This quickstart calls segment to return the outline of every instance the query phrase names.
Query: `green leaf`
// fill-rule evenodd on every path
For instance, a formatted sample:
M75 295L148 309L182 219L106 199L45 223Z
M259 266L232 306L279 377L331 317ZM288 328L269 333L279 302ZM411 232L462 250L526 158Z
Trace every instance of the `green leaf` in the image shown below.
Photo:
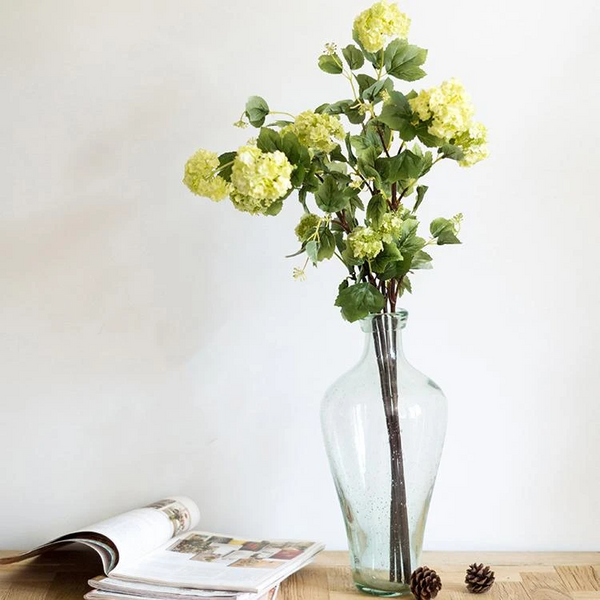
M364 64L364 56L360 49L351 44L343 48L342 53L351 70L356 70L361 68Z
M457 161L463 160L464 156L464 151L460 147L450 144L445 144L440 147L439 152L449 159Z
M375 194L370 200L367 206L366 216L374 228L379 228L381 224L383 217L387 213L388 205L386 199L380 194Z
M417 187L417 198L415 202L414 206L412 210L413 214L419 208L423 200L428 189L428 186L422 185Z
M350 123L355 124L362 124L365 118L365 114L360 111L357 103L354 103L350 106L346 107L344 111L344 115L346 116Z
M400 132L401 138L406 141L410 141L417 135L417 131L411 122L413 114L409 103L406 97L401 93L397 91L390 91L390 100L384 104L378 120L385 124L393 130Z
M313 264L317 264L318 260L318 244L316 240L311 240L306 244L305 249L306 254Z
M331 114L336 115L343 114L346 109L356 102L350 99L344 99L346 100L341 100L331 104L326 105L322 112L326 114Z
M331 175L327 175L315 194L315 200L318 207L325 212L332 213L342 210L348 204L348 199L344 193L344 191L339 188L335 178Z
M380 95L385 89L389 94L393 89L393 83L388 77L384 80L377 81L367 88L362 92L361 96L365 101L369 102L373 102L381 100Z
M369 283L364 282L352 285L340 291L335 301L335 305L341 308L342 316L348 321L353 322L365 318L370 314L379 312L385 307L385 297L374 286Z
M413 81L423 78L426 73L419 67L424 64L427 57L427 50L411 45L405 40L397 38L388 45L385 51L385 65L387 73L392 76L405 81Z
M374 147L369 147L360 153L357 163L357 170L367 179L373 179L377 187L381 188L381 176L379 170L375 167L375 162L380 152L381 151Z
M303 207L305 212L309 212L308 209L306 202L307 198L307 189L304 187L300 189L298 193L298 197L299 201Z
M422 165L423 161L421 157L409 150L405 150L402 154L404 158L402 168L403 172L405 175L404 179L414 179L418 178L421 172Z
M270 111L268 104L262 97L256 96L251 96L246 103L245 113L253 127L262 127L266 118Z
M356 156L354 155L353 150L351 144L351 137L349 133L345 135L345 144L348 155L348 161L353 167L356 163Z
M371 262L371 269L377 273L383 273L390 263L394 263L398 261L402 260L402 255L395 244L387 243L383 243L383 249Z
M347 159L342 152L339 144L329 153L330 158L334 161L345 162L343 163L348 162Z
M333 256L336 248L336 243L335 238L332 232L327 228L322 228L319 233L319 245L317 255L317 260L320 261L324 260L329 259Z
M422 250L420 250L413 257L411 265L411 269L417 270L432 269L432 258L429 254Z
M400 154L389 158L379 158L376 162L376 167L381 174L382 179L388 183L394 183L402 180L415 179L419 176L421 169L422 159L410 150L406 150Z
M412 286L409 278L405 275L401 280L399 292L401 297L405 291L406 291L412 294Z
M281 139L280 148L284 153L290 162L294 165L303 166L306 170L310 166L311 158L307 148L301 144L296 135L290 132L286 132Z
M437 245L457 244L461 243L456 235L455 224L452 220L440 217L433 220L430 225L430 231L432 236L437 239Z
M263 127L260 131L257 141L257 147L264 152L272 153L278 150L282 150L282 140L279 133L269 128Z
M283 201L282 199L274 202L265 210L265 214L271 216L275 216L281 212L283 205Z
M342 63L340 57L336 54L324 54L319 57L318 64L320 69L325 72L331 74L340 74L343 72Z
M361 97L366 89L370 87L376 83L376 79L368 75L364 74L357 74L356 77L359 87L359 93Z
M235 158L237 154L236 152L226 152L228 153L221 154L218 158L219 162L219 166L227 165L226 167L219 171L219 175L223 178L228 182L231 182L232 165L227 163L232 163Z
M421 123L415 128L415 132L419 139L425 146L430 147L438 147L443 144L443 140L429 133L427 124Z

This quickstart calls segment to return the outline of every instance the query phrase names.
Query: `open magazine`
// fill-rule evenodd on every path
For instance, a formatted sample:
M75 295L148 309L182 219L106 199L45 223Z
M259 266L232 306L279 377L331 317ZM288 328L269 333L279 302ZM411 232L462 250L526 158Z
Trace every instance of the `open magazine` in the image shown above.
M0 565L23 560L68 543L78 542L96 550L101 557L106 577L97 578L89 582L95 589L87 595L92 600L130 600L123 597L146 598L218 598L232 596L245 600L238 592L250 593L246 600L265 594L266 598L281 581L305 565L323 548L322 544L301 541L249 540L226 535L192 530L199 521L200 514L197 505L188 497L171 497L123 514L60 537L27 553L0 559Z

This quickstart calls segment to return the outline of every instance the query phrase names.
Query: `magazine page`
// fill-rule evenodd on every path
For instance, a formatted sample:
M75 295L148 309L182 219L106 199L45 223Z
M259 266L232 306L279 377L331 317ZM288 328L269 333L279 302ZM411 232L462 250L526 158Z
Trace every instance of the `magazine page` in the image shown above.
M111 578L140 582L198 589L264 592L306 564L323 548L323 544L301 541L248 540L208 532L194 531L180 535L136 562L119 564L110 574Z
M197 505L188 497L173 497L156 502L145 507L124 513L57 538L30 551L18 555L0 558L0 564L8 564L31 558L49 550L55 549L69 543L81 543L94 549L100 555L105 573L109 573L120 561L134 561L165 543L173 537L186 531L195 526L199 519L199 511Z
M212 591L214 592L205 591L201 598L204 600L221 600L225 599L236 600L275 600L278 592L278 585L262 594L241 593L237 594L230 594L225 596L217 595L220 592ZM132 595L125 593L108 592L95 589L84 595L84 600L156 600L157 596L146 596ZM199 596L181 596L184 599L192 598L193 600Z
M252 593L214 590L203 590L134 582L99 576L87 581L94 590L111 593L118 599L125 595L139 599L146 598L165 600L255 600L258 595ZM267 594L259 596L272 600L276 594L277 588L273 587Z
M172 497L155 502L143 508L133 510L90 526L75 532L76 537L84 537L87 532L103 535L113 543L117 550L118 554L116 563L127 563L138 560L143 556L162 545L175 536L187 531L199 521L199 510L195 502L186 497Z

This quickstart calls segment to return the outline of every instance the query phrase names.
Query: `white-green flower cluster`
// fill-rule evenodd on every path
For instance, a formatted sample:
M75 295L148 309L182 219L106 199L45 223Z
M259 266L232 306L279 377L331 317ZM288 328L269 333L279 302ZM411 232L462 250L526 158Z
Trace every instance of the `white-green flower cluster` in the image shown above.
M487 129L482 123L478 122L471 125L467 133L462 136L456 141L457 145L461 148L464 154L464 158L459 161L459 165L465 167L469 167L489 157L489 153L487 137Z
M296 236L301 243L307 241L310 236L314 234L316 230L319 226L322 220L318 215L311 213L304 213L295 229Z
M220 201L227 197L231 190L230 184L220 176L216 174L219 166L219 160L217 154L204 149L200 149L186 162L183 182L193 193L210 199L214 201Z
M232 168L231 181L233 188L231 195L231 199L237 209L254 214L263 213L276 201L284 196L291 187L291 175L293 167L283 152L279 151L268 153L262 151L254 145L246 145L238 149Z
M402 231L403 220L399 213L395 212L389 212L384 215L379 226L375 228L370 226L364 227L357 227L348 235L348 244L354 258L370 260L376 257L383 249L383 243L394 243L400 238Z
M338 117L333 115L323 114L319 114L312 111L304 111L297 116L294 122L282 130L282 133L291 132L297 136L300 143L312 150L325 153L329 153L335 148L337 144L336 140L342 140L345 135L344 129Z
M462 149L465 155L464 159L458 162L463 166L471 166L484 159L489 155L487 147L487 129L480 123L476 123L473 119L475 111L471 99L461 82L453 78L439 86L427 90L423 90L414 98L409 101L413 111L420 121L428 123L428 131L431 135L458 146Z
M391 37L399 37L405 39L408 37L411 22L410 18L399 10L397 4L383 0L376 3L361 13L354 21L354 33L362 47L368 52L375 53L383 48L387 40Z
M381 224L376 230L381 237L382 241L386 243L391 243L400 237L402 230L403 221L400 215L394 212L395 213L387 213L383 216Z
M379 232L369 227L361 227L357 227L348 235L347 242L354 258L359 259L374 259L383 249L383 245L382 238Z

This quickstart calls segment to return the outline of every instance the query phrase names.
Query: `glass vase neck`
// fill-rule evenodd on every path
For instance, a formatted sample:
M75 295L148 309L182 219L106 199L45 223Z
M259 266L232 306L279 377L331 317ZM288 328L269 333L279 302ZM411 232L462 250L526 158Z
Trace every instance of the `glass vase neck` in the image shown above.
M379 326L383 326L386 330L393 331L401 330L405 328L408 317L408 310L400 309L393 313L382 313L372 314L360 321L361 329L366 333L372 333Z
M361 328L365 334L365 342L363 356L363 360L375 355L380 358L384 355L388 355L395 360L405 360L402 342L402 330L405 328L408 317L408 311L401 309L393 313L382 313L370 315L360 322Z

